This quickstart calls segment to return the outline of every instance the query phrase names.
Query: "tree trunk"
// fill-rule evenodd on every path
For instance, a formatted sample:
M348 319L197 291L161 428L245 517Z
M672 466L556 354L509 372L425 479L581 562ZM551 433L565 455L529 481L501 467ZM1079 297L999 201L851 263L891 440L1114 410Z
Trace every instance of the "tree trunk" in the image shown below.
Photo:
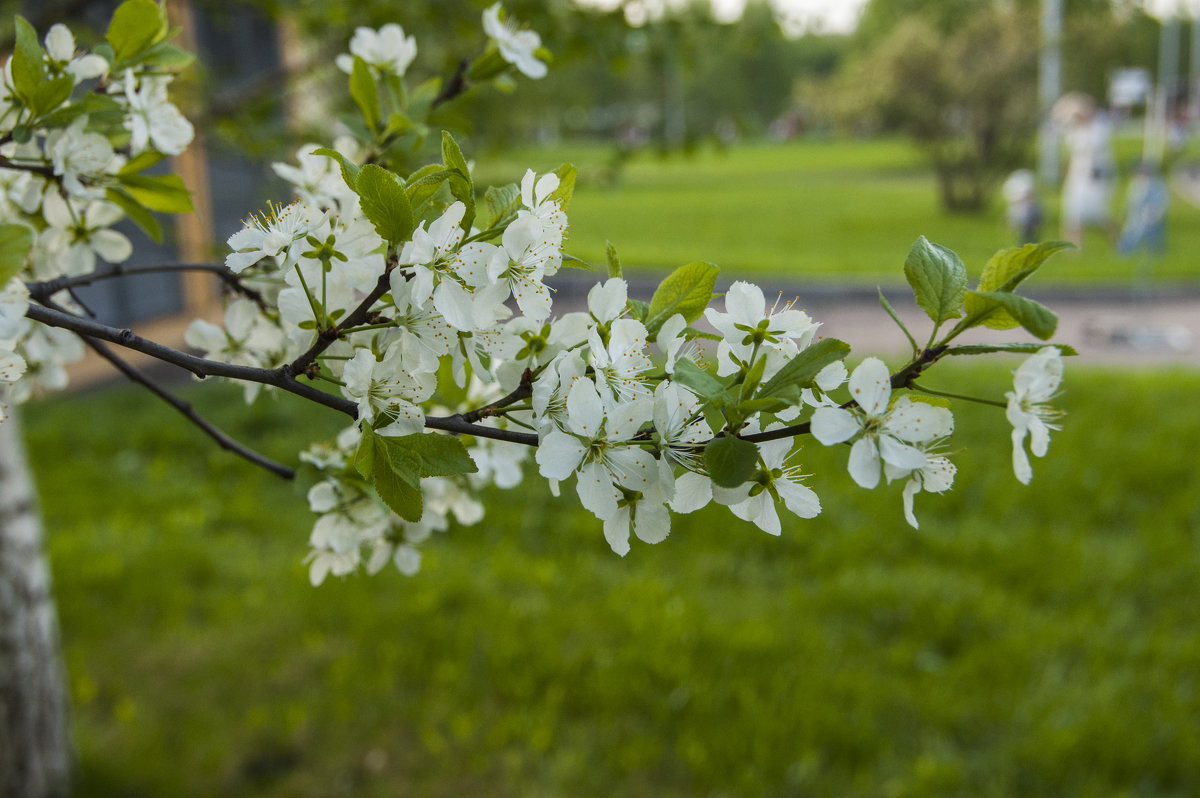
M6 798L56 798L67 794L71 756L67 719L68 703L58 645L58 627L48 565L42 553L42 530L32 483L14 415L0 424L0 794Z

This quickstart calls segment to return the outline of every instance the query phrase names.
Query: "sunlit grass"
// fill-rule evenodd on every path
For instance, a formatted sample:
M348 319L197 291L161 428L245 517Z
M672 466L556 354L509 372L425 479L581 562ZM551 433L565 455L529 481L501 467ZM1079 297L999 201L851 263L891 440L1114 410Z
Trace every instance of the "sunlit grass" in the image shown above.
M1069 412L1029 488L1015 483L1002 412L978 406L956 407L959 485L945 496L918 496L919 532L902 523L898 486L862 492L845 475L845 451L810 444L801 456L826 509L816 521L793 521L774 539L718 510L677 518L671 538L618 559L571 494L556 501L538 484L489 497L486 521L433 539L422 574L409 580L391 571L309 588L302 560L312 517L289 486L217 450L168 410L133 389L107 390L34 405L25 416L48 528L73 696L83 795L444 796L949 795L1191 795L1200 790L1200 504L1195 499L1200 429L1185 411L1200 390L1197 372L1114 374L1082 371L1071 362L1062 406ZM246 412L230 388L200 386L188 395L236 434L293 463L297 442L338 426L329 413L284 399ZM1001 393L1009 377L1001 367L959 370L968 390Z
M578 163L581 182L571 206L570 252L588 261L603 265L606 240L612 240L624 263L637 270L663 270L698 259L717 263L727 276L770 274L802 279L902 282L901 266L912 242L921 234L958 252L975 274L995 250L1016 243L1005 225L1002 199L983 215L947 214L939 209L934 177L913 147L896 140L804 140L792 143L745 145L723 152L706 151L662 159L650 154L637 155L610 185L606 180L608 148L582 145L504 155L502 160L480 159L480 180L517 180L527 167L550 170L567 160ZM1135 260L1117 255L1099 232L1088 234L1084 251L1057 257L1039 278L1039 283L1093 281L1118 284L1134 279ZM1176 196L1170 214L1169 253L1151 268L1156 279L1200 279L1200 265L1192 254L1200 250L1200 211ZM1056 194L1043 195L1048 220L1041 235L1045 239L1059 238Z

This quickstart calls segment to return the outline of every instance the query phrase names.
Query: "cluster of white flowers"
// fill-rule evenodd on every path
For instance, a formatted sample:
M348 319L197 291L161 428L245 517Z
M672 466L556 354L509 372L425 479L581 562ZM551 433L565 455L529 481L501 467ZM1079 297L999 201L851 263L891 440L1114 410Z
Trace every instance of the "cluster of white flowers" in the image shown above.
M192 126L166 96L171 73L146 68L128 69L120 76L110 74L110 63L100 54L78 52L74 35L62 24L54 24L43 39L42 66L48 81L66 82L57 107L36 109L18 95L13 75L14 55L6 61L0 85L0 159L0 216L7 224L23 226L32 242L25 276L40 280L86 275L96 270L98 260L118 265L131 257L133 246L126 236L112 227L126 217L124 211L106 196L132 158L144 153L179 154L193 138ZM0 307L0 381L13 384L7 393L9 400L21 402L36 390L59 390L68 382L64 365L83 356L82 343L73 333L32 324L23 317L29 294L15 277L4 287ZM128 145L115 148L111 131L92 125L85 100L89 93L107 98L111 109L119 114ZM80 310L65 291L54 300L72 311ZM70 122L50 121L55 115Z
M574 170L524 174L520 181L477 198L469 167L447 133L442 160L404 178L378 165L394 139L391 127L366 142L343 136L332 148L304 145L293 164L274 164L275 173L293 187L295 200L251 217L229 238L224 277L244 290L226 306L222 325L197 319L185 339L207 359L255 371L244 396L252 402L265 382L297 390L296 375L336 385L340 400L317 393L358 418L332 442L314 445L300 456L316 475L306 499L317 518L310 537L310 580L393 564L405 575L420 569L420 544L434 532L483 519L479 490L521 483L529 456L555 496L569 480L614 552L626 555L634 538L653 545L669 536L672 513L691 513L714 502L772 535L781 534L780 507L809 520L823 509L797 456L794 438L806 428L823 445L849 444L849 474L864 489L903 479L903 516L915 527L914 496L950 489L957 471L944 452L955 423L948 408L893 394L892 376L881 359L867 358L849 375L842 342L817 340L821 324L791 303L769 303L758 286L734 281L723 297L723 311L709 306L716 269L704 263L681 268L647 304L631 297L614 259L611 277L590 289L585 307L556 313L551 281L563 265ZM52 124L27 87L18 92L9 59L0 91L0 236L30 247L21 276L41 281L78 277L131 257L132 243L111 227L129 211L139 222L137 191L176 190L139 173L164 155L179 154L193 138L192 126L166 96L171 73L126 56L117 75L100 55L77 53L70 31L56 24L38 48L25 34L18 77L41 71L63 88ZM83 352L76 335L26 318L31 284L13 276L0 290L0 379L13 399L66 384L63 364ZM1061 352L1046 346L1017 370L1007 409L1013 431L1013 465L1021 483L1032 476L1024 441L1038 457L1045 454L1055 412L1045 406L1062 381ZM366 72L395 104L405 94L396 88L417 55L416 41L395 24L358 29L338 62L365 117L375 117ZM539 36L503 17L498 4L482 14L489 45L470 81L515 69L534 79L546 73ZM121 114L94 125L79 93ZM707 373L700 341L715 338L715 375ZM430 425L465 435L465 444L424 434ZM66 291L49 301L33 294L72 313L83 313ZM834 395L847 381L851 400L839 404ZM703 319L715 334L690 326Z

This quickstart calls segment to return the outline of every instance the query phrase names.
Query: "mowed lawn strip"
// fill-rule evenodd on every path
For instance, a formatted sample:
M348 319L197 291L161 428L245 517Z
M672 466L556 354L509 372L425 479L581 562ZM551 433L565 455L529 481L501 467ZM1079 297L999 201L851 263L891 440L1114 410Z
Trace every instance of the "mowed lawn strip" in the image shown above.
M82 795L428 796L627 795L1186 795L1200 790L1200 507L1193 493L1200 428L1183 412L1200 389L1196 371L1116 374L1070 364L1060 406L1068 412L1029 488L1012 478L1007 425L998 409L956 403L958 486L945 496L918 495L919 531L903 523L899 484L863 492L844 473L848 449L807 442L798 457L826 508L817 520L785 522L782 537L770 537L717 508L677 518L669 540L616 558L568 485L557 500L534 478L512 493L488 492L485 522L437 535L426 545L424 570L411 580L393 571L308 586L303 558L313 517L290 486L220 451L153 398L125 386L39 402L23 413L46 520L71 686ZM294 463L297 441L339 427L335 415L282 397L245 409L235 388L207 384L185 390L203 412L274 456ZM1004 362L989 368L956 367L954 380L930 374L929 386L997 396L1010 381Z

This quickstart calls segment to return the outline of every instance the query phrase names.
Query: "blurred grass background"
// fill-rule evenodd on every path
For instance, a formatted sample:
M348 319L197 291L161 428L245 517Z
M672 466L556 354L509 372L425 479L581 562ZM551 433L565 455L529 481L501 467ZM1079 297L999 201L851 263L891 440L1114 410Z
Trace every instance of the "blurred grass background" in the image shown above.
M928 796L1195 795L1200 788L1200 510L1194 491L1200 432L1189 410L1200 390L1196 371L1098 371L1070 363L1062 405L1069 413L1028 488L1013 479L1006 424L996 408L956 404L959 486L944 496L918 495L919 532L902 522L899 486L862 492L845 475L845 451L810 445L802 457L827 510L816 520L790 522L775 539L717 509L677 518L671 538L618 559L569 489L556 501L535 480L511 494L489 496L485 522L432 540L422 573L409 580L392 571L309 587L301 560L313 518L286 484L223 453L144 392L124 386L35 403L24 415L47 525L71 685L80 762L79 796L602 796ZM245 410L231 386L199 385L185 392L207 415L272 455L294 463L296 438L336 431L338 417L284 397ZM946 366L965 390L997 395L1009 381L1005 367Z
M889 285L903 283L902 264L911 244L919 234L958 252L974 276L997 249L1017 244L1004 222L1004 204L997 198L990 214L954 214L939 210L934 176L911 143L900 139L806 139L783 143L748 144L727 150L702 149L692 154L660 158L644 151L613 171L611 146L582 144L516 151L478 161L475 179L480 186L519 180L527 167L546 172L570 161L580 170L579 186L570 208L571 226L567 251L603 268L606 237L610 238L628 269L665 271L694 260L714 262L730 275L778 276ZM1066 253L1053 259L1037 278L1038 285L1096 283L1115 285L1132 283L1137 265L1134 258L1119 255L1099 231L1087 231L1084 253ZM1168 252L1151 267L1154 279L1178 282L1200 279L1200 210L1174 195L1169 213ZM1058 239L1058 195L1044 194L1043 240ZM1118 139L1118 162L1135 164L1140 153L1140 139ZM1126 194L1123 183L1113 195L1117 206Z

